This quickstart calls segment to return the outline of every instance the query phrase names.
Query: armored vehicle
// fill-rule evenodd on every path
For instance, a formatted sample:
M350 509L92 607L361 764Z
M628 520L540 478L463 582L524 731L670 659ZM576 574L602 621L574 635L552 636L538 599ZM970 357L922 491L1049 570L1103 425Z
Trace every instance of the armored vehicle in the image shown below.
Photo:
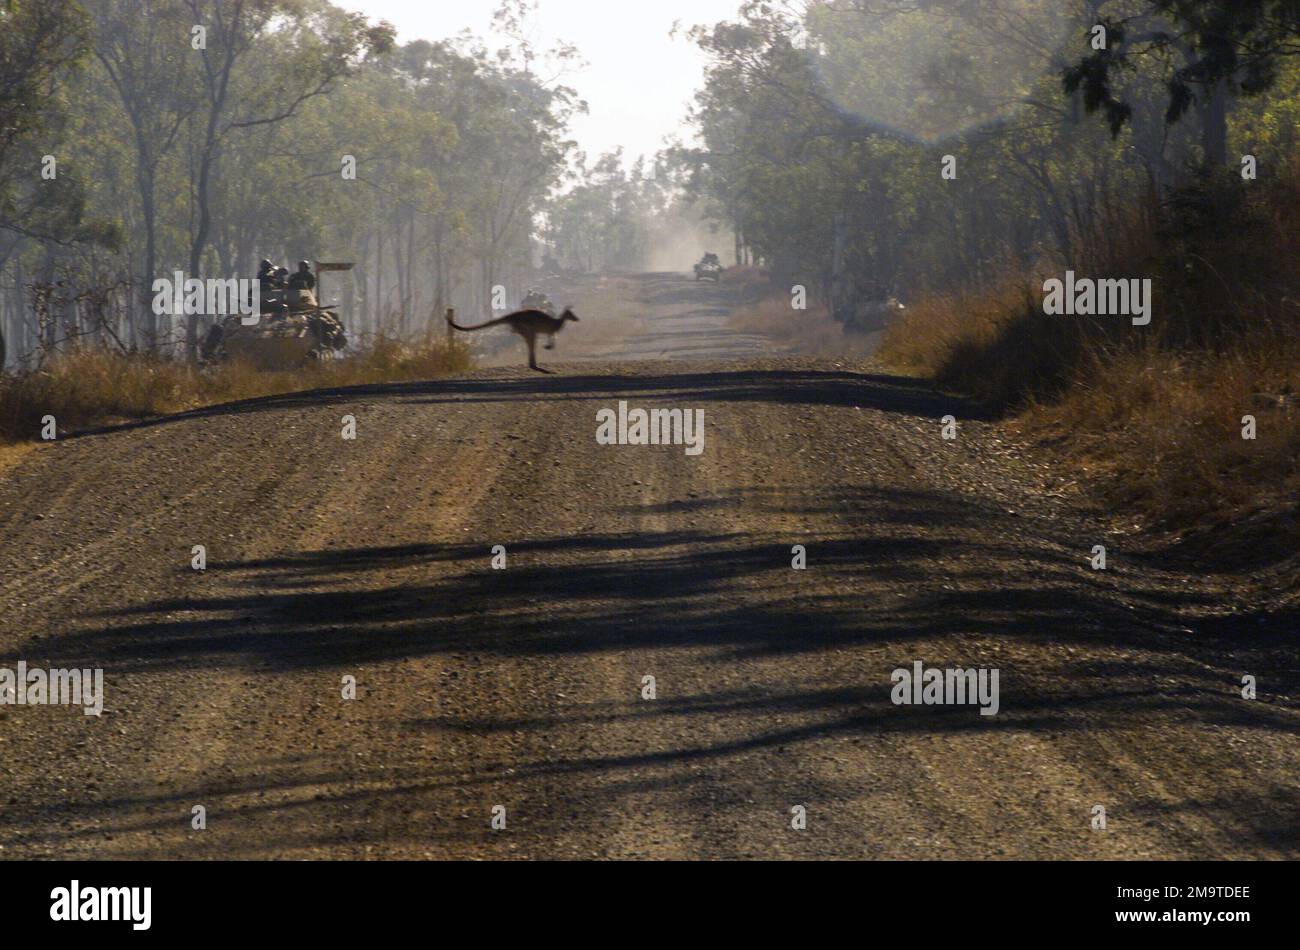
M724 268L716 254L709 252L704 255L700 262L694 265L695 280L708 280L719 281Z
M200 356L205 363L214 363L235 359L265 370L292 369L310 362L328 360L347 347L346 332L336 313L337 308L320 306L314 293L289 290L281 286L263 287L260 312L256 321L246 324L244 316L237 314L224 317L211 328L200 349ZM351 270L352 263L317 263L315 286L319 290L319 276L322 272Z

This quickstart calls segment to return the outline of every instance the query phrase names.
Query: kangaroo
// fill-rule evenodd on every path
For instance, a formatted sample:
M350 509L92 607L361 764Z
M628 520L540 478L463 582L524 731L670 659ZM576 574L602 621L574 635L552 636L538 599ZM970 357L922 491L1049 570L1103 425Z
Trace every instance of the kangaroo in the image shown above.
M499 325L508 325L511 331L524 338L528 346L529 358L529 368L544 373L552 372L537 366L535 349L538 335L547 335L548 341L544 347L549 350L555 348L554 337L564 326L567 321L579 322L579 318L572 312L571 308L566 308L560 317L554 317L541 310L529 309L518 311L477 326L461 326L454 321L454 309L447 309L446 318L450 326L459 331L472 332Z

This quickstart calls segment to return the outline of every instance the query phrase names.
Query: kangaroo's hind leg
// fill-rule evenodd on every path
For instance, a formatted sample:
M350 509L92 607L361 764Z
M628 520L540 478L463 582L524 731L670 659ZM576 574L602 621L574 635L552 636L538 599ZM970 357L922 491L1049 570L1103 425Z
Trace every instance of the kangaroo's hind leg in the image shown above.
M529 352L529 367L534 370L543 373L551 372L539 367L536 361L536 334L528 334L527 341Z

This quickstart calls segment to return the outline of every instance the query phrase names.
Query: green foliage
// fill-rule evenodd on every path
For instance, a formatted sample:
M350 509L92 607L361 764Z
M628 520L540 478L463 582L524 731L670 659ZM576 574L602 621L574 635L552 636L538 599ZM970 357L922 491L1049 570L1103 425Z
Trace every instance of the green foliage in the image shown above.
M35 204L57 208L61 224L77 227L79 206L76 195L50 196L39 187L41 164L48 142L56 140L67 121L67 101L61 93L61 80L72 73L86 58L89 39L88 26L82 10L71 0L0 0L0 229L26 230L26 216ZM65 239L67 228L37 227L38 231Z
M152 282L177 270L199 277L252 277L260 258L355 262L351 275L330 274L323 293L343 306L354 339L391 334L412 340L440 326L441 309L453 305L469 312L486 308L494 283L524 284L536 220L568 159L567 122L580 105L570 88L540 79L534 67L552 56L519 41L513 49L491 53L475 42L395 44L393 28L319 0L100 0L0 1L0 197L0 273L13 291L0 294L0 329L10 329L10 356L22 358L81 335L118 340L123 347L169 348L204 327L152 313ZM30 294L59 282L71 291L55 293L60 319L40 326ZM40 157L48 152L58 157L58 179L40 182ZM91 321L84 299L105 297L107 302ZM193 48L191 29L206 26L206 48ZM553 57L561 66L575 54L563 47Z
M1168 125L1172 64L1156 56L1124 56L1137 40L1138 17L1193 17L1189 4L1084 1L970 0L940 4L892 0L813 0L799 18L775 5L751 1L737 20L695 29L693 36L711 61L693 114L703 145L675 154L692 191L737 232L783 287L797 282L815 289L841 319L864 299L976 285L991 271L1082 269L1136 204L1165 198L1227 140L1227 129L1236 143L1276 162L1295 136L1296 75L1280 41L1271 48L1268 71L1250 66L1240 53L1241 88L1259 89L1266 73L1282 83L1275 96L1197 104L1197 122ZM1085 55L1100 14L1107 15L1111 55L1124 61L1104 90L1081 78L1065 94L1060 77L1083 56L1089 69L1111 60ZM1109 96L1124 107L1112 134L1084 114ZM1282 36L1278 4L1259 3L1271 13L1237 36ZM1222 21L1207 15L1195 20L1195 45L1209 50ZM1217 77L1206 67L1181 74L1185 83Z
M1112 134L1117 135L1133 116L1132 93L1124 87L1124 77L1142 69L1157 69L1167 90L1164 120L1171 126L1195 108L1203 124L1203 160L1206 165L1220 166L1225 158L1225 96L1236 95L1254 96L1271 89L1286 58L1300 51L1300 9L1294 0L1095 0L1095 20L1106 27L1107 41L1103 49L1092 49L1063 72L1064 88L1069 95L1081 90L1088 112L1103 111Z

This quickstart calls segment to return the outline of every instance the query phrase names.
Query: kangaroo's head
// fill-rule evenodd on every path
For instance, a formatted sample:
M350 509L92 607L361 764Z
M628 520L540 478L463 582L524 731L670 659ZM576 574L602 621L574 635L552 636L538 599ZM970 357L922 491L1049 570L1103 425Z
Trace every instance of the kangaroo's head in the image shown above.
M580 322L576 314L574 314L571 308L566 307L560 318L562 323L568 321Z

